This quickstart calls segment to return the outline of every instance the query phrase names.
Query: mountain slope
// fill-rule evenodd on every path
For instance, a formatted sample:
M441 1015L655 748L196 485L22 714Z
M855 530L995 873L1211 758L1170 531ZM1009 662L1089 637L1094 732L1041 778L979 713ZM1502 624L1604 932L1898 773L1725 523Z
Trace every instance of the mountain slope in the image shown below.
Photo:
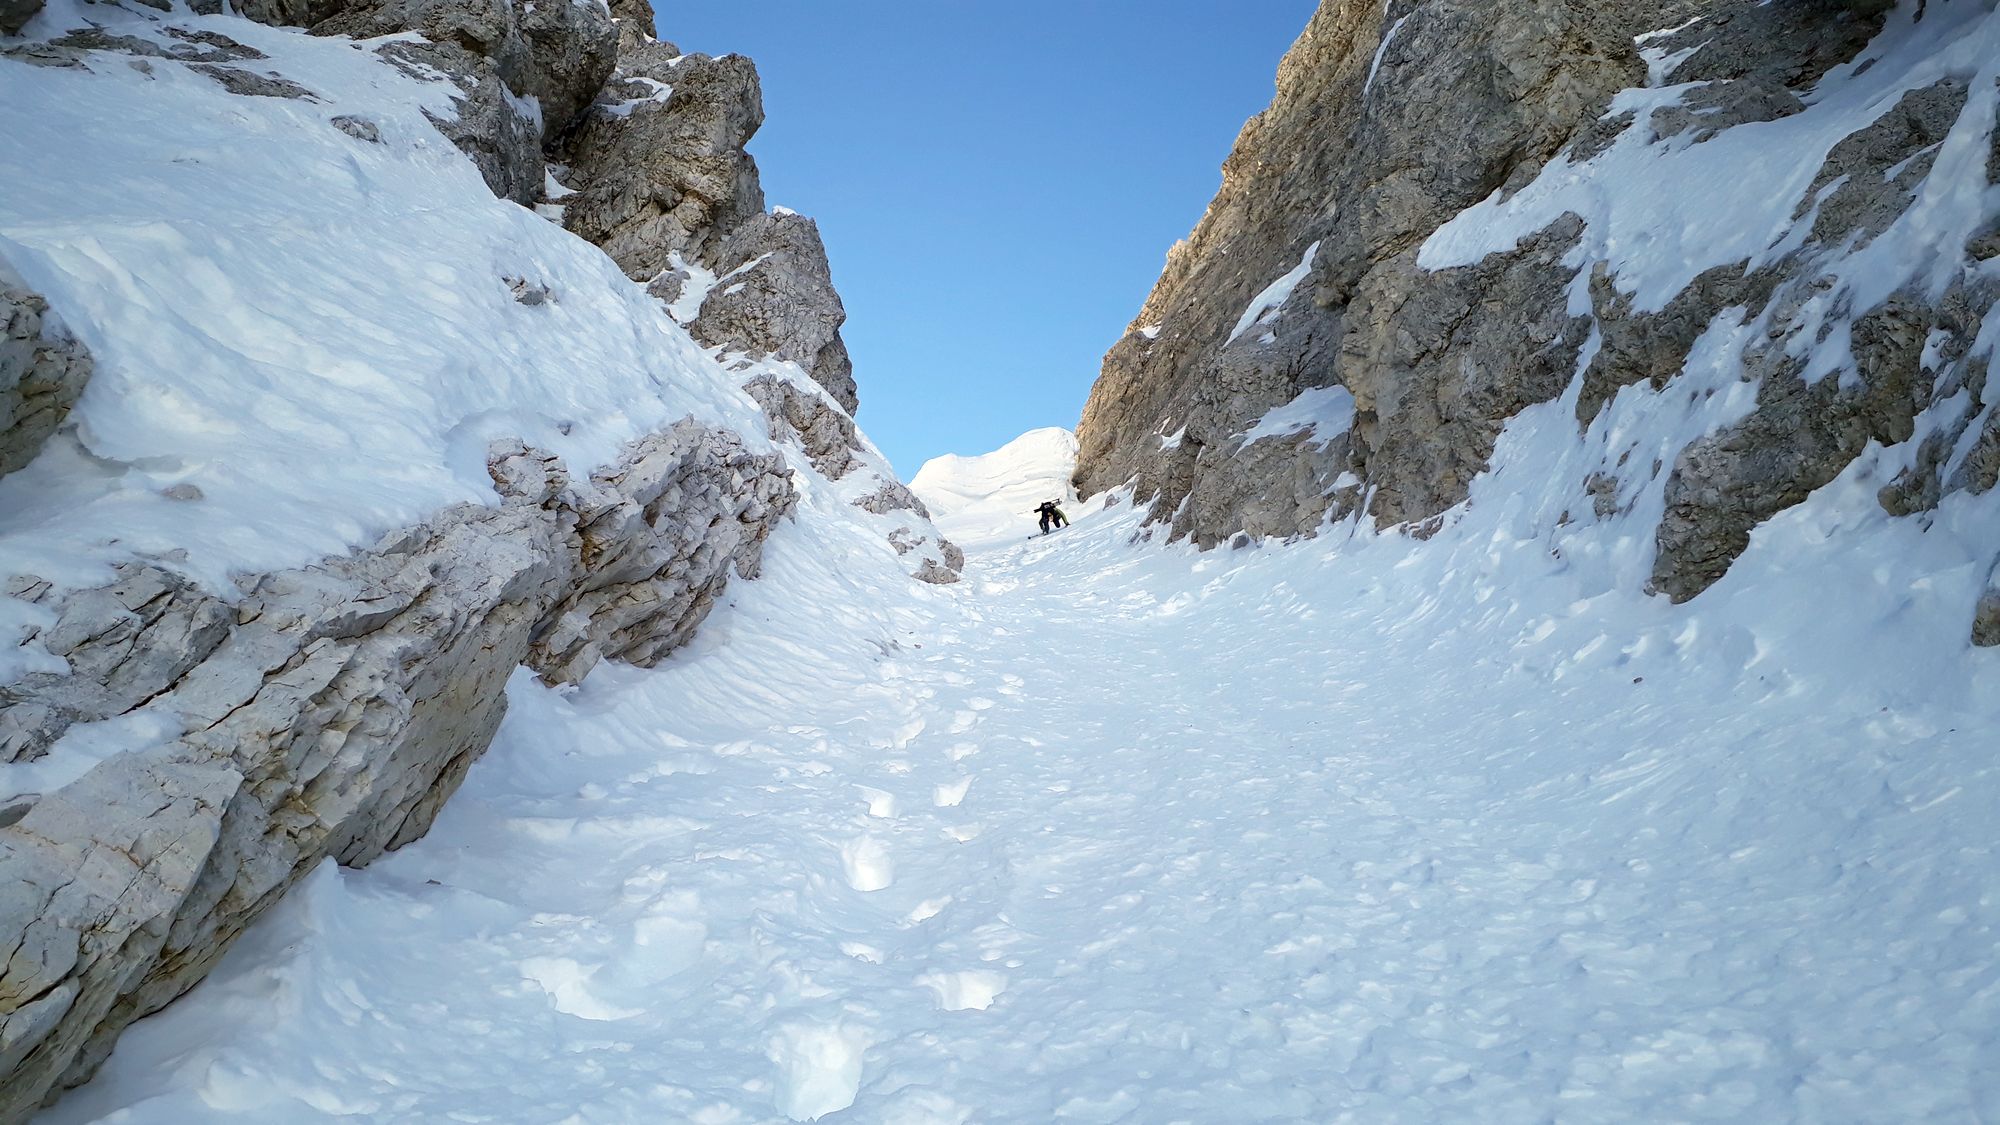
M495 735L517 667L552 685L576 685L607 663L651 668L688 643L729 588L756 575L772 534L798 534L928 582L954 582L956 556L853 422L854 389L838 341L839 308L811 220L765 213L738 131L673 152L709 172L722 167L756 208L725 226L689 207L662 256L707 272L747 248L767 249L712 299L667 292L569 231L544 147L584 120L633 151L713 115L695 74L723 72L754 93L754 69L680 54L653 38L645 4L582 4L246 5L245 15L60 1L8 7L0 43L0 137L9 152L0 208L0 749L0 942L18 953L0 972L0 1119L10 1120L96 1069L124 1027L193 987L243 932L326 859L360 867L421 836ZM630 57L677 60L687 89L631 100ZM618 179L663 199L687 167L665 160Z

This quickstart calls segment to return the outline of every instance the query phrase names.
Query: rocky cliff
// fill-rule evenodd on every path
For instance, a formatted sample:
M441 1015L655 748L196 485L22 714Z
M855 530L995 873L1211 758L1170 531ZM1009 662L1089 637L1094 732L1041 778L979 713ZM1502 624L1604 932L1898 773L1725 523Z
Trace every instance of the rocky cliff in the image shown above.
M1245 127L1224 167L1222 189L1106 362L1079 426L1081 493L1133 484L1156 522L1202 545L1314 533L1348 519L1425 536L1464 504L1508 427L1552 409L1566 415L1576 471L1547 485L1569 496L1564 522L1643 521L1655 548L1649 588L1680 602L1720 580L1760 524L1846 473L1867 474L1886 513L1915 520L1993 489L2000 435L1985 374L2000 330L2000 135L1994 131L2000 28L1990 1L1685 0L1674 4L1326 0L1282 63L1275 102ZM1975 638L1992 643L1991 609L1978 611Z
M846 318L818 228L811 219L786 209L767 209L757 167L745 148L764 120L757 69L746 57L687 54L652 35L653 15L645 0L632 0L619 8L620 39L615 68L597 99L551 147L550 201L543 206L569 229L605 249L629 277L645 285L695 337L748 375L746 387L770 413L773 382L797 383L787 410L800 425L786 426L772 415L773 433L789 436L818 432L808 449L836 441L845 457L833 479L860 468L873 496L894 496L869 510L907 516L893 541L916 556L915 577L940 584L956 581L963 556L929 525L928 515L853 427L859 394L840 329ZM827 453L810 454L824 470Z
M687 56L656 39L647 5L454 0L385 3L293 0L184 9L24 0L1 9L0 96L11 107L3 143L22 158L0 206L0 410L0 631L0 946L0 1120L18 1120L55 1091L88 1078L124 1027L191 988L260 914L319 863L363 864L423 834L502 720L509 678L523 667L550 684L578 684L603 660L651 667L687 642L735 577L757 577L767 539L799 504L824 496L914 579L954 582L962 560L852 422L856 392L825 252L811 219L766 209L746 144L762 115L750 61ZM116 121L73 146L71 118Z

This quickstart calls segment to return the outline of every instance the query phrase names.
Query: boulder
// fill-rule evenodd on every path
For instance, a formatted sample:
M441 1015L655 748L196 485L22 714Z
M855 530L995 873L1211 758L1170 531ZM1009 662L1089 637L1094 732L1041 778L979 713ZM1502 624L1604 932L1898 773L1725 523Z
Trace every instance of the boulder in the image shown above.
M717 269L726 279L708 294L689 330L701 343L760 357L768 356L797 363L851 415L858 409L858 396L845 346L838 333L847 316L832 281L827 255L816 224L810 219L792 212L758 213L731 232L721 251Z
M740 56L679 55L671 45L650 41L620 56L617 74L564 139L560 150L574 194L564 198L566 228L603 248L634 280L648 280L672 266L677 255L688 262L718 263L729 235L765 208L754 160L743 150L763 121L761 86L753 63Z

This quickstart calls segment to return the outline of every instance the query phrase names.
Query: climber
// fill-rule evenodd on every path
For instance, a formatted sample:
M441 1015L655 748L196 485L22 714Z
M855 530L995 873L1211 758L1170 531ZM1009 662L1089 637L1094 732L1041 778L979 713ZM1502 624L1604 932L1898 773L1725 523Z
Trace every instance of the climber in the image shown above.
M1041 516L1039 521L1041 533L1045 535L1050 533L1054 528L1066 526L1069 522L1054 500L1044 501L1035 511Z

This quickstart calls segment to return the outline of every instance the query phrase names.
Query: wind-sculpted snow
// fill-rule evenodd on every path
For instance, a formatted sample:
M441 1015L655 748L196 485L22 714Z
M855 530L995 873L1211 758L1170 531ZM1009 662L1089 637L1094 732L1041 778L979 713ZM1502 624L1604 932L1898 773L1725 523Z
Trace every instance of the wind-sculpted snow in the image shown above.
M450 87L411 79L346 39L313 37L230 18L180 15L173 27L224 34L270 57L260 64L318 92L321 102L235 96L178 62L153 58L144 74L121 52L90 53L79 68L42 68L0 58L9 172L0 205L0 254L49 304L97 361L74 435L57 438L39 462L0 480L7 565L84 584L109 578L108 563L133 555L186 552L175 565L222 589L232 570L269 571L340 553L455 502L491 500L484 456L489 439L516 436L583 471L612 462L623 445L689 414L763 443L760 413L653 301L596 248L488 192L475 169L424 115L450 112ZM160 21L98 4L89 15L124 36L181 45ZM337 116L363 117L379 129L380 144L353 138L330 123ZM547 286L553 299L533 307L516 302L509 277Z
M1144 509L1077 510L1070 532L977 555L953 594L915 588L882 556L839 553L871 532L826 521L839 497L807 492L799 519L834 538L774 535L761 582L740 585L680 657L651 672L607 668L567 693L517 676L503 732L427 837L364 871L323 868L186 1000L130 1032L97 1082L66 1097L43 1122L259 1122L341 1114L377 1119L969 1122L1128 1121L1973 1121L1992 1115L2000 877L1989 857L2000 786L1988 760L2000 722L2000 662L1962 649L1963 608L1988 571L1956 546L1975 511L1941 509L1942 536L1885 515L1856 470L1771 521L1720 587L1685 607L1636 592L1651 560L1647 522L1593 524L1552 552L1560 512L1525 483L1568 468L1573 403L1534 408L1505 437L1467 517L1424 544L1368 533L1213 554L1130 546ZM1913 560L1936 578L1915 589L1896 576Z

